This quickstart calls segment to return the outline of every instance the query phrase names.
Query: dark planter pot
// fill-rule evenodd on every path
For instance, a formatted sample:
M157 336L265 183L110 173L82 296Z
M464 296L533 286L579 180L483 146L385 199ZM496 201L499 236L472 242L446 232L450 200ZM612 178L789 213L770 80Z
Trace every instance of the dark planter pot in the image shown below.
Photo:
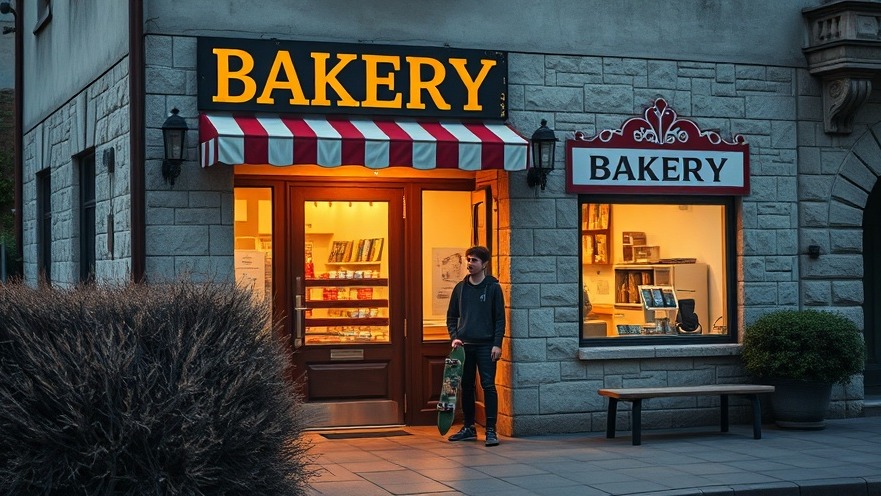
M776 425L782 428L810 430L816 430L826 428L825 419L831 400L832 384L820 382L785 379L773 379L768 382L775 387L775 392L771 394L771 405Z

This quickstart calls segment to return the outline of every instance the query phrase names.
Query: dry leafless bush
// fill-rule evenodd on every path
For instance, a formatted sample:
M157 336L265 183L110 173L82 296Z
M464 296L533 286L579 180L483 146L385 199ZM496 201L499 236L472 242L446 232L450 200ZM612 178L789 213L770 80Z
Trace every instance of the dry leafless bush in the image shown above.
M252 302L250 295L230 285L181 283L172 284L83 287L74 290L34 289L18 284L0 287L0 494L57 495L279 495L302 494L310 477L308 444L301 435L306 422L300 400L285 377L286 360L282 351L265 327L267 312Z

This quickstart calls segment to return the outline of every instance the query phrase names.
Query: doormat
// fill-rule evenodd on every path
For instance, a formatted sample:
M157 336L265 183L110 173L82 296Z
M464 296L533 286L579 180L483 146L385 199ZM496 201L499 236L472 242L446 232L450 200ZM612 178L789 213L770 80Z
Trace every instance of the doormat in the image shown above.
M392 430L390 431L377 431L355 432L343 432L321 433L322 436L328 439L346 439L369 438L395 437L400 436L408 436L413 434L402 430Z

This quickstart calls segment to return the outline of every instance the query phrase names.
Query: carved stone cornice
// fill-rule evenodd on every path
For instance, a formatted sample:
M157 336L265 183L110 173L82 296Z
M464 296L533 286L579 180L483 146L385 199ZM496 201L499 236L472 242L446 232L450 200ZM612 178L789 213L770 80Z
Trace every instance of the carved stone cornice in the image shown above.
M807 59L809 72L822 80L824 122L825 132L832 134L847 134L851 132L855 114L868 98L872 88L872 80L881 75L881 2L868 0L840 0L826 3L818 7L805 9L801 12L806 23L808 46L803 49Z

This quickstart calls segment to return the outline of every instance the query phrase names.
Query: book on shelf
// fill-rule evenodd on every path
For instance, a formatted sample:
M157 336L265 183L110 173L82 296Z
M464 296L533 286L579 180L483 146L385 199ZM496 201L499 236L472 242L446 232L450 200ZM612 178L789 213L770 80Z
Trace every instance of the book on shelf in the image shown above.
M597 234L595 240L596 238L596 244L595 259L596 263L608 263L607 250L607 238L605 234Z
M372 245L373 249L372 254L370 261L377 261L381 260L382 256L382 251L384 244L384 238L375 238Z
M330 251L328 257L328 262L335 262L336 260L336 255L339 249L339 242L337 241L333 241L331 245Z
M370 252L372 248L372 244L373 240L368 238L364 240L364 248L358 261L362 262L365 261L369 261Z
M350 242L346 242L346 245L345 252L342 258L344 262L348 262L352 261L352 257L353 247L355 242L353 241L348 241Z
M359 239L358 241L358 245L357 252L354 257L354 261L358 261L362 260L363 253L364 249L365 240L363 239Z
M598 223L598 229L608 229L609 225L610 204L600 204L598 216L599 216Z

